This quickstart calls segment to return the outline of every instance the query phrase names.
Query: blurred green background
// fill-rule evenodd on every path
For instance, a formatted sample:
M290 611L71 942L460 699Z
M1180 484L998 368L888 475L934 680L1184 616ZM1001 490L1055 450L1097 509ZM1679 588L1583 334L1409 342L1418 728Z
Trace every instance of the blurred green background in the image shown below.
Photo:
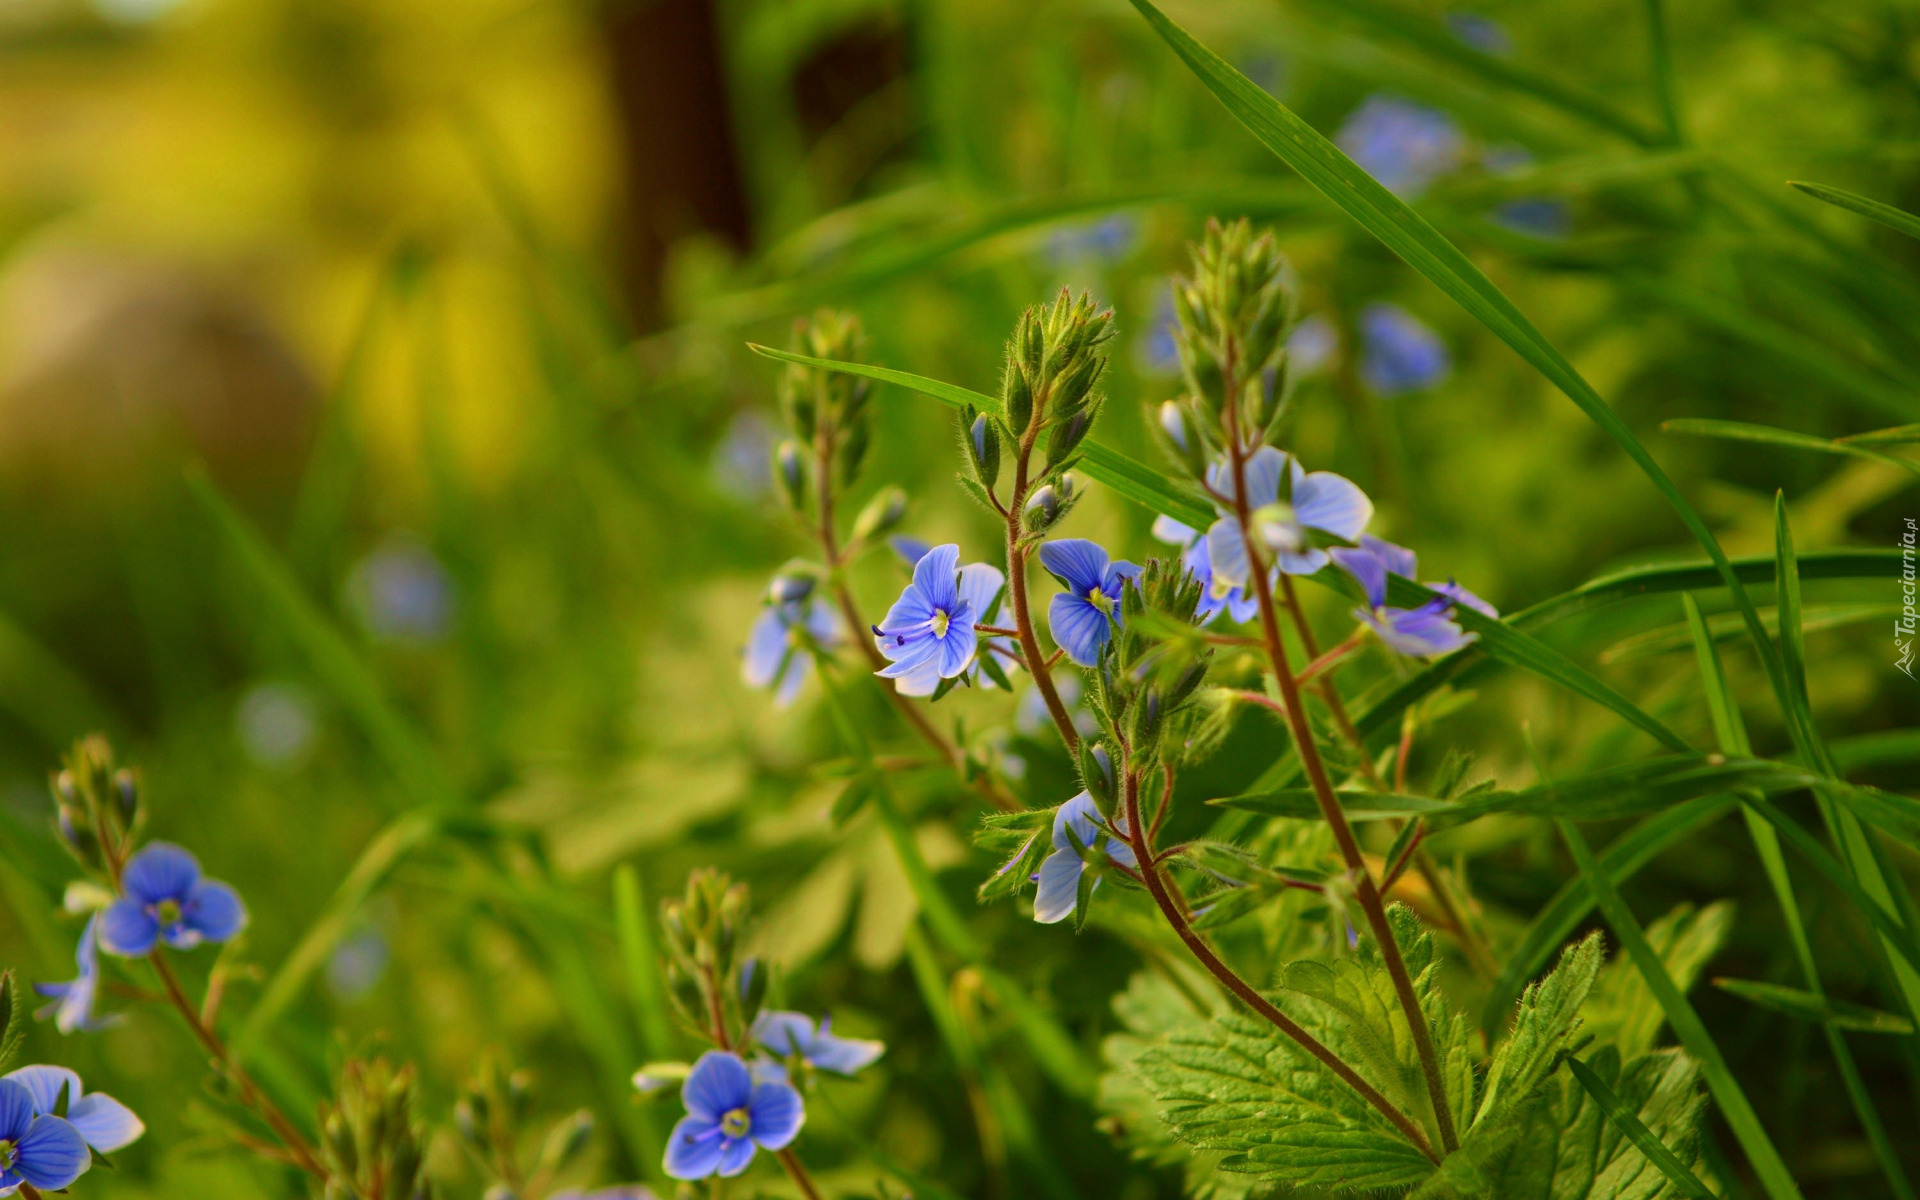
M1260 149L1118 0L3 0L0 37L0 959L38 980L67 979L78 922L57 912L70 867L50 833L46 777L73 736L103 729L147 774L157 835L184 843L247 897L254 917L228 1023L273 1000L250 1052L272 1091L309 1113L343 1047L418 1061L434 1120L488 1046L534 1072L543 1109L594 1108L601 1125L586 1180L653 1179L670 1107L635 1104L626 1077L644 1059L693 1047L637 1020L611 917L609 872L633 864L650 903L708 862L750 879L791 1000L893 1047L879 1069L815 1107L804 1147L830 1186L873 1195L881 1158L973 1196L1035 1195L1039 1168L984 1133L905 958L916 902L869 817L837 830L824 817L836 785L810 765L839 751L811 691L785 712L739 682L737 654L770 570L807 547L767 487L774 367L748 352L820 304L858 312L879 362L990 391L1017 311L1067 285L1113 305L1120 328L1106 438L1150 458L1141 413L1178 387L1160 340L1166 279L1209 214L1271 225L1294 260L1325 356L1301 388L1293 440L1309 463L1356 478L1379 500L1379 529L1509 610L1619 565L1698 553L1637 470L1538 376ZM1451 131L1417 200L1616 405L1739 554L1770 550L1772 490L1784 487L1801 549L1890 544L1917 507L1909 474L1875 463L1661 434L1672 417L1729 417L1831 436L1920 419L1920 255L1912 242L1785 188L1809 178L1920 208L1920 7L1896 0L1707 0L1670 6L1664 47L1634 0L1446 5L1404 0L1208 0L1169 11L1330 135L1382 95L1444 113ZM37 1026L27 1060L65 1062L145 1116L150 1135L79 1187L101 1197L298 1195L298 1182L235 1158L196 1109L203 1066L164 1012L139 1010L121 1029L68 1039ZM1123 930L1039 930L1010 906L975 910L974 804L947 779L909 782L924 851L1001 966L1060 1016L1092 1062L1142 945ZM1811 1195L1869 1196L1883 1186L1810 1031L1703 989L1698 1001ZM1089 1103L1052 1085L965 967L934 957L959 1013L1024 1101L1063 1186L1086 1196L1177 1196L1180 1170L1132 1160ZM1739 830L1721 826L1654 862L1628 892L1645 916L1729 895L1739 914L1714 974L1791 978L1779 922ZM1496 778L1531 779L1516 723L1569 764L1652 750L1607 712L1506 672L1445 726ZM952 485L948 418L920 398L884 389L860 496L897 482L914 494L908 532L989 552L994 532ZM1690 735L1708 727L1685 656L1620 643L1681 616L1671 595L1556 624L1547 637ZM1813 633L1813 700L1830 736L1862 738L1920 720L1877 611ZM1482 823L1457 843L1492 928L1512 934L1570 870L1543 825ZM1362 311L1395 303L1436 331L1451 365L1432 385L1387 395L1366 381ZM1066 760L1018 731L1002 696L942 702L1025 760L1032 804L1065 799ZM1909 1076L1888 1038L1860 1050L1896 1142L1918 1144ZM1149 515L1095 489L1071 531L1143 557ZM1271 734L1249 729L1192 797L1223 794L1272 760ZM1728 651L1762 753L1786 745L1754 662ZM1814 606L1892 604L1891 584L1808 585ZM1863 945L1842 906L1815 890L1807 908L1820 938ZM1911 783L1911 765L1857 740L1866 780ZM900 575L877 557L856 578L876 614ZM1866 970L1835 954L1830 988L1871 1001ZM444 1151L453 1194L479 1194L478 1176Z

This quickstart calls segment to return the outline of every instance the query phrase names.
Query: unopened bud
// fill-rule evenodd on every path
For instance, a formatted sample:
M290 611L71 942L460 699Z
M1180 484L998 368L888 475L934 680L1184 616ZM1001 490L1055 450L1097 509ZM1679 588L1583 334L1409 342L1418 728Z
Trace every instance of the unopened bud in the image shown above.
M115 775L115 790L123 817L130 821L137 810L139 797L137 781L131 771L122 769Z
M904 517L908 504L908 497L905 491L897 487L888 487L873 497L857 516L853 528L853 536L856 541L865 541L884 534L898 526Z
M1169 400L1162 403L1158 413L1160 427L1172 443L1182 452L1188 451L1190 445L1186 419L1181 407L1177 401Z
M769 600L775 604L792 604L802 602L814 592L817 582L813 575L802 572L783 572L773 577L769 587Z
M1038 532L1050 527L1059 519L1062 503L1061 498L1054 485L1046 485L1036 491L1026 504L1025 521L1028 530Z
M775 453L775 475L785 497L790 505L797 510L804 508L806 500L807 476L805 461L799 444L791 440L784 440L777 446Z

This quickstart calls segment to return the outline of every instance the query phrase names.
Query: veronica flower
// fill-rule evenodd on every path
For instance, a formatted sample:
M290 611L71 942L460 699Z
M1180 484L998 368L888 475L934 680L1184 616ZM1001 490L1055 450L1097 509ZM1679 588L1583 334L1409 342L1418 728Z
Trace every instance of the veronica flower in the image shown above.
M91 1156L84 1138L68 1120L38 1111L29 1088L11 1079L0 1079L0 1196L13 1196L24 1183L45 1192L61 1191L91 1167Z
M176 949L191 949L204 942L225 942L238 934L247 924L248 914L238 894L226 883L202 878L199 863L190 853L170 843L156 842L143 847L127 861L121 877L121 896L99 916L98 939L101 949L122 957L145 957L161 939Z
M755 1019L750 1034L760 1045L782 1057L797 1056L814 1068L850 1077L870 1065L885 1053L885 1044L877 1040L841 1038L830 1033L830 1018L823 1017L816 1028L814 1022L803 1013L787 1011L764 1011Z
M986 623L1001 628L1010 628L1013 623L1002 593L1006 576L999 568L987 563L973 563L961 568L957 590L960 600L971 609L975 623ZM979 660L992 652L990 642L980 639L977 648L978 652L969 672L970 679L990 688L998 686L980 669ZM1004 671L1017 669L1013 661L1003 658L1001 664ZM989 618L988 613L997 596L1002 599L997 611ZM975 634L977 638L992 636Z
M93 1012L99 985L99 966L97 934L99 914L89 918L76 950L77 976L73 981L62 983L36 983L33 988L38 994L54 1001L35 1012L36 1017L42 1020L53 1017L57 1029L64 1035L79 1031L92 1032L117 1024L124 1018L120 1014L97 1018Z
M931 545L923 540L906 535L895 535L888 538L889 545L910 570L931 550Z
M1430 328L1402 308L1388 303L1375 303L1364 308L1358 317L1364 346L1360 372L1364 382L1381 395L1394 395L1429 387L1443 380L1450 368L1450 357L1446 345Z
M1453 619L1456 604L1463 604L1495 619L1498 610L1454 582L1426 585L1440 594L1416 609L1386 607L1387 580L1391 574L1412 578L1417 567L1415 552L1374 537L1363 537L1357 548L1337 548L1331 552L1335 560L1361 584L1367 596L1368 608L1353 610L1353 615L1373 630L1385 645L1411 657L1428 658L1448 654L1476 640L1477 635L1465 632Z
M1202 587L1202 595L1196 606L1196 615L1203 624L1211 623L1222 611L1228 611L1235 622L1245 623L1258 614L1258 601L1241 586L1234 586L1217 595L1213 588L1213 572L1207 539L1195 529L1162 514L1153 522L1152 533L1156 540L1182 547L1182 564Z
M756 1080L745 1062L735 1053L710 1049L696 1061L681 1090L687 1114L673 1127L664 1161L665 1173L678 1180L697 1180L716 1174L730 1178L744 1172L758 1148L780 1151L794 1140L805 1119L802 1097L788 1082L772 1079Z
M1124 818L1116 814L1116 825L1110 834L1090 794L1083 791L1056 810L1052 833L1053 851L1043 862L1036 877L1038 884L1033 913L1037 923L1056 924L1072 914L1076 908L1080 882L1087 866L1073 840L1088 851L1130 868L1137 868L1137 859L1130 844L1113 833L1126 834Z
M751 688L774 688L776 705L783 707L790 704L814 668L813 657L805 647L809 639L824 649L833 649L840 641L840 625L832 606L821 596L812 594L811 581L797 581L795 577L780 575L770 587L769 602L751 628L742 661L742 678Z
M1049 627L1054 641L1063 649L1070 660L1083 667L1094 667L1121 618L1121 601L1126 582L1139 576L1142 568L1128 561L1111 562L1107 550L1086 539L1061 539L1042 544L1039 554L1042 566L1068 590L1053 597L1049 610Z
M1513 50L1512 41L1506 30L1498 22L1479 14L1463 11L1448 13L1445 20L1449 29L1460 42L1487 55L1502 57L1510 55Z
M1264 445L1245 462L1245 481L1254 534L1274 557L1276 569L1287 574L1311 575L1329 562L1326 551L1311 544L1311 530L1352 541L1372 519L1373 503L1357 485L1332 472L1307 472L1294 458ZM1227 501L1215 503L1223 515L1209 528L1207 539L1212 571L1211 593L1225 599L1232 589L1246 585L1251 568L1238 521L1230 505L1237 493L1232 471L1224 460L1208 467L1208 486ZM1283 468L1291 473L1291 500L1286 504L1279 503L1279 484Z
M1349 158L1391 191L1408 200L1418 195L1435 179L1458 166L1464 150L1464 139L1451 118L1441 111L1397 97L1376 94L1365 101L1344 123L1334 139Z
M24 1087L30 1095L35 1115L49 1115L55 1112L63 1087L67 1094L66 1120L92 1149L104 1154L115 1152L139 1139L145 1132L144 1123L121 1102L103 1093L85 1093L79 1074L70 1069L58 1066L34 1065L17 1069L2 1077Z
M891 664L877 674L896 681L896 689L905 696L930 696L942 680L959 676L972 664L977 646L974 608L962 591L957 544L946 544L931 549L915 563L913 578L880 624L872 627L878 647ZM978 582L968 592L977 592Z

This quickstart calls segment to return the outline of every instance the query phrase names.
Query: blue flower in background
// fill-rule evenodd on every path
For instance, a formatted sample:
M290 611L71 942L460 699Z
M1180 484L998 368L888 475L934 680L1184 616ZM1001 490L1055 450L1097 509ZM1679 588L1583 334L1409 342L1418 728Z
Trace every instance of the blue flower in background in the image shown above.
M1477 635L1465 632L1454 620L1455 604L1463 604L1496 619L1497 610L1456 583L1426 585L1441 594L1416 609L1392 608L1386 605L1387 580L1391 574L1412 579L1418 563L1413 551L1378 538L1363 536L1357 548L1334 548L1331 556L1362 585L1369 607L1353 610L1353 615L1368 626L1389 648L1411 657L1430 658L1454 652L1475 640Z
M238 894L226 883L202 878L200 865L190 853L171 843L156 842L143 847L125 864L121 880L122 896L102 913L97 936L101 949L121 957L145 957L161 939L176 949L191 949L205 942L225 942L238 934L247 924L248 914Z
M145 1132L144 1122L121 1102L103 1093L85 1093L80 1075L69 1068L45 1065L34 1065L17 1069L2 1077L23 1087L31 1096L34 1114L42 1116L54 1114L63 1087L67 1095L66 1120L92 1149L104 1154L115 1152L139 1139Z
M957 544L946 544L931 549L915 563L913 579L880 623L872 629L881 652L891 663L877 674L892 679L901 695L931 696L942 679L958 677L972 664L976 650L975 611L961 593Z
M823 1017L817 1027L806 1014L790 1011L764 1011L754 1020L751 1037L762 1046L782 1058L797 1056L814 1068L850 1077L878 1060L885 1052L885 1044L877 1040L841 1038L830 1033L830 1018Z
M1482 15L1470 12L1460 11L1447 14L1445 20L1448 27L1460 42L1485 54L1501 57L1511 54L1513 48L1511 38L1499 23Z
M1319 372L1332 362L1340 347L1339 333L1333 322L1323 315L1316 313L1300 321L1289 334L1286 345L1289 374L1296 379L1308 377Z
M1241 624L1250 620L1258 613L1258 601L1241 586L1232 586L1217 594L1214 588L1208 539L1192 528L1163 514L1152 523L1152 534L1157 540L1183 548L1182 563L1203 589L1195 614L1203 624L1210 623L1223 611L1229 612L1232 620Z
M1365 307L1358 317L1364 348L1360 372L1364 381L1381 395L1394 395L1428 387L1440 382L1450 371L1450 356L1445 344L1431 329L1398 305L1376 302Z
M1130 869L1137 869L1138 861L1130 844L1122 837L1126 832L1124 818L1116 817L1117 824L1110 833L1089 793L1082 792L1056 810L1052 833L1053 852L1044 860L1036 877L1038 882L1034 910L1035 921L1046 924L1058 923L1073 913L1076 907L1080 882L1087 866L1073 840L1090 852L1101 855Z
M931 544L923 540L906 535L894 535L888 539L889 545L902 560L909 569L913 568L926 554L931 548Z
M1107 550L1086 539L1062 539L1044 543L1040 548L1040 564L1068 590L1054 596L1049 607L1049 627L1053 638L1070 660L1083 667L1096 666L1101 652L1121 619L1121 599L1127 582L1139 576L1142 568L1128 561L1111 562Z
M1276 569L1287 574L1310 575L1327 565L1327 550L1312 545L1311 530L1352 541L1364 530L1373 515L1373 503L1357 485L1332 472L1306 472L1297 460L1270 446L1262 446L1244 464L1247 499L1255 535L1274 556ZM1225 600L1233 588L1246 586L1251 568L1238 521L1231 507L1216 501L1221 516L1208 530L1207 539L1212 571L1211 593ZM1208 486L1231 502L1236 494L1236 484L1228 464L1222 461L1208 467ZM1279 502L1279 486L1283 469L1291 473L1291 498L1285 505Z
M747 408L736 415L712 453L711 466L720 491L727 495L752 501L763 497L771 485L768 466L776 440L774 427L760 412Z
M832 606L810 590L793 586L792 577L778 575L770 589L769 601L750 630L742 661L742 679L752 688L774 688L776 705L789 705L813 670L813 658L806 648L808 639L829 651L840 642L840 625Z
M687 1114L672 1129L663 1169L671 1178L692 1181L718 1174L728 1178L745 1172L758 1147L777 1152L793 1142L806 1117L800 1093L783 1080L756 1080L744 1060L732 1052L709 1050L696 1061L681 1091Z
M97 1031L119 1023L124 1017L118 1014L97 1018L93 1012L99 985L99 966L97 932L100 916L96 914L87 921L76 951L78 975L73 981L62 983L36 983L33 988L38 994L54 1001L35 1012L38 1020L53 1018L57 1029L63 1034Z
M443 567L427 548L405 537L391 538L353 568L348 588L371 634L382 639L424 642L440 638L450 626L453 608L453 587Z
M1398 97L1375 94L1349 116L1336 135L1337 145L1358 165L1394 193L1408 200L1423 192L1433 180L1459 166L1465 145L1462 133L1446 113Z
M1152 321L1137 343L1137 357L1142 371L1148 375L1168 376L1179 375L1181 368L1177 339L1178 326L1177 313L1171 290L1163 286L1155 295Z
M1066 671L1054 679L1055 691L1076 728L1084 736L1093 736L1098 730L1098 721L1080 702L1082 695L1082 683L1077 672ZM1039 687L1031 687L1024 691L1016 705L1015 716L1016 730L1028 737L1036 737L1052 725L1051 715Z
M38 1112L30 1089L11 1079L0 1079L0 1197L14 1194L23 1183L47 1192L63 1190L91 1166L91 1156L83 1136L66 1119Z
M1549 197L1524 197L1508 201L1496 207L1488 218L1496 224L1517 233L1549 240L1559 239L1567 235L1571 222L1565 201Z
M1096 221L1063 226L1054 229L1048 237L1048 256L1055 264L1072 265L1091 261L1102 262L1116 262L1126 257L1136 240L1138 221L1131 214L1115 213Z

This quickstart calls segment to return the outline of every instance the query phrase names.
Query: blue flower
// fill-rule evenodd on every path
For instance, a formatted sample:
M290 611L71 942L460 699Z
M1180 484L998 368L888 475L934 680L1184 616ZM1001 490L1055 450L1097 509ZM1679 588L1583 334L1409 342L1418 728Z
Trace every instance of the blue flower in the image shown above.
M1042 544L1039 554L1042 566L1068 590L1053 597L1049 610L1049 628L1054 640L1072 661L1083 667L1094 667L1121 618L1121 600L1127 581L1137 578L1142 568L1128 561L1111 562L1107 550L1086 539L1061 539Z
M760 1045L782 1057L797 1056L814 1068L850 1077L879 1059L885 1052L885 1044L877 1040L841 1038L830 1033L830 1018L823 1017L816 1029L813 1021L803 1013L788 1011L763 1011L754 1022L750 1034Z
M894 680L897 691L908 696L931 696L942 680L959 676L972 664L976 648L975 611L962 593L957 544L945 544L928 551L914 566L913 579L873 632L878 646L891 663L877 674Z
M1117 816L1115 829L1108 829L1089 793L1082 792L1056 810L1052 833L1052 852L1043 862L1036 877L1038 884L1034 909L1035 921L1046 924L1059 923L1076 910L1080 880L1088 865L1074 845L1075 839L1088 851L1131 869L1137 869L1137 859L1130 844L1117 834L1126 834L1124 819Z
M825 599L806 590L796 594L788 576L777 576L770 591L769 602L751 628L743 657L742 678L751 688L774 688L776 705L789 705L813 670L813 656L805 649L808 639L829 651L840 642L840 626L834 610Z
M99 986L99 967L97 933L100 917L96 914L88 920L76 951L78 975L73 981L62 983L36 983L33 988L38 994L54 1001L35 1012L38 1019L54 1018L56 1027L63 1035L79 1031L92 1032L117 1024L125 1018L119 1014L97 1018L93 1013Z
M1562 200L1548 197L1524 197L1508 201L1498 206L1488 217L1496 224L1517 233L1550 240L1564 237L1568 231L1570 220L1566 204Z
M1151 375L1170 376L1179 374L1182 369L1177 338L1178 321L1175 303L1170 289L1162 288L1155 296L1153 320L1139 338L1136 347L1137 358L1144 373Z
M104 1154L116 1152L140 1138L145 1132L144 1123L120 1101L102 1093L85 1093L79 1074L70 1069L58 1066L34 1065L17 1069L2 1077L24 1087L31 1097L34 1113L41 1116L54 1114L63 1086L67 1094L66 1120L92 1149Z
M681 1091L687 1114L673 1127L664 1161L665 1173L678 1180L697 1180L717 1174L731 1178L744 1172L759 1147L772 1151L783 1149L794 1140L805 1119L802 1097L788 1082L770 1079L757 1081L745 1062L732 1052L709 1050L694 1065Z
M11 1079L0 1079L0 1196L13 1195L23 1183L46 1192L63 1190L91 1166L91 1156L84 1138L68 1120L39 1112L29 1088Z
M1153 522L1152 533L1157 540L1182 547L1182 563L1203 589L1195 613L1203 624L1211 623L1223 610L1229 612L1233 621L1243 623L1252 619L1258 613L1258 601L1241 586L1232 586L1222 593L1214 592L1211 559L1207 538L1194 529L1162 514Z
M1513 49L1512 41L1503 26L1491 19L1476 13L1461 11L1448 14L1445 19L1447 26L1460 42L1485 54L1501 57L1511 54Z
M888 539L889 545L902 560L909 569L913 568L926 554L931 548L930 544L923 540L906 535L895 535Z
M1048 256L1057 265L1073 266L1089 261L1115 262L1124 258L1134 244L1138 221L1131 214L1115 213L1097 221L1057 227L1048 237Z
M121 879L122 896L102 913L97 937L101 948L120 957L141 957L150 953L160 939L176 949L191 949L205 942L227 942L246 926L249 915L237 893L226 883L202 878L199 863L190 853L171 843L152 842L126 862Z
M1327 551L1312 545L1309 531L1317 531L1350 541L1357 537L1372 518L1373 504L1359 486L1332 472L1306 472L1296 459L1263 445L1245 463L1245 481L1254 534L1274 556L1276 569L1288 574L1311 575L1328 563ZM1226 503L1215 502L1222 514L1206 534L1212 572L1209 592L1225 600L1233 589L1247 585L1250 567L1238 520ZM1236 494L1235 479L1224 460L1208 467L1208 487L1231 502ZM1291 500L1286 504L1279 503L1279 484L1283 468L1291 473Z
M1477 635L1465 632L1453 619L1456 605L1463 604L1495 619L1498 610L1456 583L1426 585L1440 594L1416 609L1386 607L1386 591L1389 574L1413 578L1418 563L1413 551L1378 538L1363 536L1357 548L1336 548L1330 553L1362 585L1369 607L1353 610L1353 615L1373 631L1387 647L1411 657L1428 658L1452 653L1475 640Z
M1005 580L1004 572L989 563L973 563L961 568L957 590L960 600L972 610L974 622L1008 628L1013 624L1003 595ZM970 679L987 688L998 687L981 669L979 661L994 650L990 635L976 635L979 640L978 653L968 672ZM1014 660L1003 656L1002 669L1009 672L1019 669ZM989 618L989 610L994 608L996 598L1001 599L997 611Z
M1377 95L1369 98L1347 118L1334 140L1353 161L1391 191L1408 200L1418 195L1436 178L1458 166L1464 147L1464 139L1449 115L1395 96Z
M1381 395L1393 395L1429 387L1444 379L1450 368L1450 356L1445 345L1431 329L1399 306L1379 302L1365 307L1358 318L1364 345L1360 374L1365 382Z
M1289 334L1286 344L1288 373L1293 379L1300 379L1314 375L1326 367L1340 350L1340 338L1337 328L1326 316L1316 313L1300 321Z

